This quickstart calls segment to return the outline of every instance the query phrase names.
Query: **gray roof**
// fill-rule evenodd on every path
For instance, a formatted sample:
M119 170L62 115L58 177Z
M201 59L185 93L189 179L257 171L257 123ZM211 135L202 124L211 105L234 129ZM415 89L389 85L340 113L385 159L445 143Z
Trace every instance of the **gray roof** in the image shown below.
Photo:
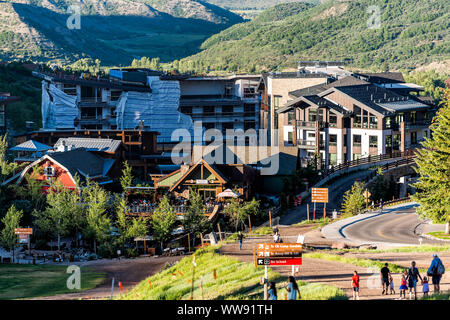
M52 147L36 141L32 140L29 140L12 148L9 149L12 151L45 151L53 149Z
M55 161L66 168L73 176L78 173L80 175L84 177L88 176L93 177L104 176L105 174L104 169L105 165L110 168L111 163L105 159L91 152L89 152L84 149L74 149L74 150L63 152L57 152L49 153L48 156Z
M78 138L70 137L68 138L60 138L56 143L54 147L57 148L61 146L65 143L65 145L69 147L80 148L84 148L88 151L97 151L115 153L121 144L121 140L107 139L85 138Z

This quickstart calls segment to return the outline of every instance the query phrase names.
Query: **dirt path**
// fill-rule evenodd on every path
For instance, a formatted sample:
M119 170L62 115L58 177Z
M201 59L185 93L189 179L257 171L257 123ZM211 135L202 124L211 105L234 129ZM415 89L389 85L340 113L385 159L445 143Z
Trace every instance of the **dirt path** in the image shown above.
M381 295L381 291L379 271L343 263L319 259L303 258L303 265L299 267L299 271L296 275L296 279L313 283L321 283L331 285L343 289L348 297L352 297L351 278L355 269L360 276L360 300L386 299L393 300L399 298L398 288L400 285L401 274L393 274L396 295ZM372 253L347 254L359 258L379 260L397 264L408 267L413 258L417 263L418 267L427 269L431 260L432 253L380 253L376 254ZM269 236L256 239L248 239L244 241L243 250L240 251L237 244L227 244L222 247L222 253L233 256L242 261L253 263L253 250L258 242L272 242L272 238ZM280 228L280 233L285 242L296 242L296 238L298 234L306 234L306 239L308 239L308 232L314 232L311 226L303 227L290 227ZM444 277L441 284L442 290L450 290L450 277L448 272ZM284 275L291 275L291 266L288 267L271 267L276 271ZM445 265L450 265L450 253L439 254ZM418 285L418 292L421 292L422 287Z
M88 263L81 263L77 265L88 266L96 271L107 273L107 279L99 286L93 289L78 293L64 294L46 297L36 298L36 300L63 300L86 299L96 299L109 298L111 293L112 278L115 277L115 284L114 295L120 294L119 280L122 284L124 291L128 291L144 279L159 272L167 263L173 263L181 259L182 255L175 257L143 257L135 259L111 260L101 260Z

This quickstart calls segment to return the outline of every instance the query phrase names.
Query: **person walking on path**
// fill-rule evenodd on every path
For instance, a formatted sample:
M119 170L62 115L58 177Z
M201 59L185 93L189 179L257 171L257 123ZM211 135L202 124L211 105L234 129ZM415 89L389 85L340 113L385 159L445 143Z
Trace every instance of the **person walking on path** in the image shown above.
M295 276L289 276L288 281L289 281L287 289L288 293L288 300L297 300L297 292L298 294L298 298L301 299L301 296L299 288L294 277Z
M384 212L383 211L383 199L381 199L380 202L379 206L380 210L380 213Z
M389 286L391 275L390 271L388 267L388 263L385 263L385 266L381 269L380 274L382 289L382 295L386 294L387 296L389 293Z
M429 268L427 272L427 275L432 277L432 282L434 286L434 292L439 293L440 289L440 283L442 276L445 272L445 268L441 260L437 255L438 254L433 254L433 259Z
M391 276L389 280L390 282L390 294L394 294L395 296L395 289L394 280L392 276Z
M239 244L239 250L242 250L242 248L244 236L240 230L237 237Z
M279 243L280 241L280 236L278 232L277 231L274 235L274 243Z
M354 271L354 274L352 278L352 286L353 296L353 300L359 300L359 294L360 282L360 278L357 272L358 271Z
M408 274L407 270L405 270L402 276L401 280L401 284L399 288L400 294L400 299L405 299L406 299L406 292L408 289L407 282L407 278ZM402 297L402 293L403 294L403 298Z
M268 300L277 300L277 292L275 282L270 282L269 288L268 291L269 296Z
M409 298L411 301L412 297L412 292L414 289L414 295L416 301L417 299L417 284L419 277L420 279L423 284L423 280L417 267L416 266L416 262L412 260L411 266L408 270L407 281L408 279L409 294Z

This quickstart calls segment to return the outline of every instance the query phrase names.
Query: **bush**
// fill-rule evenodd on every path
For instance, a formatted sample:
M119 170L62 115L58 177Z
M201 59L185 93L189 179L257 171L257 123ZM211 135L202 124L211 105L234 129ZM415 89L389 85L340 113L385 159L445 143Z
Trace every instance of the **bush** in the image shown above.
M105 244L101 244L98 248L98 255L104 258L113 258L115 255L115 247L109 243L103 243Z
M138 257L139 255L138 250L135 248L127 248L126 250L126 254L128 258Z

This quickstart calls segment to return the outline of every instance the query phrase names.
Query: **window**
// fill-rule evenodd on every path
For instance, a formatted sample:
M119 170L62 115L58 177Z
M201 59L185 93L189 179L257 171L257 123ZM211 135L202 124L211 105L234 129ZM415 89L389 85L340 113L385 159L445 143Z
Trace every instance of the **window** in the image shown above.
M288 132L288 142L289 144L293 144L293 132Z
M308 136L307 134L308 138L315 138L315 133L311 132L308 132Z
M337 165L337 154L335 153L330 153L329 156L329 161L330 165Z
M223 135L227 135L227 130L233 130L234 128L234 123L232 122L224 122L226 123L222 123L222 133Z
M413 111L411 113L411 124L416 124L416 113L417 112Z
M353 156L353 160L357 160L361 159L361 154L354 153Z
M360 147L361 145L361 135L353 135L353 146Z
M256 129L255 126L256 128L256 124L255 121L244 121L244 129L245 131L250 129Z
M188 115L192 115L193 111L192 113L193 108L192 107L184 106L185 107L180 107L181 114L182 113Z
M401 139L401 134L395 134L393 140L393 148L394 150L398 150L400 149Z
M363 111L363 128L368 128L369 124L369 115L368 111L364 110Z
M288 123L291 124L295 121L295 111L292 111L288 112Z
M332 146L337 146L337 135L333 134L329 136L329 145Z
M204 106L203 109L203 113L204 117L206 115L213 115L215 114L215 110L214 106Z
M234 110L233 106L222 106L222 114L225 115L232 115Z
M362 109L354 105L354 112L355 116L354 120L353 127L360 128L361 128L362 124L362 117L361 115Z
M391 148L392 146L392 136L386 136L385 138L385 142L386 148Z
M347 147L347 134L344 134L343 139L344 148L345 147Z
M417 144L417 132L411 132L410 136L411 138L411 143L412 145Z
M387 129L390 129L392 124L392 119L390 117L386 117L384 120L385 124L385 128Z
M404 121L404 114L402 113L400 113L396 115L396 123L399 124Z
M317 109L310 109L312 108L308 109L308 120L311 122L315 122L317 118Z
M337 118L336 114L335 114L331 112L330 111L329 118L329 123L330 127L337 127Z
M55 175L55 171L54 167L48 166L49 167L45 167L44 170L44 175L49 176L53 176Z
M378 148L378 136L369 136L369 147L372 148Z
M253 104L244 104L244 110L245 116L250 116L255 115L255 105Z
M377 129L378 127L378 119L375 115L371 114L369 114L369 128L373 129Z
M274 109L275 111L278 110L280 102L280 98L282 97L279 96L275 96L274 99Z

